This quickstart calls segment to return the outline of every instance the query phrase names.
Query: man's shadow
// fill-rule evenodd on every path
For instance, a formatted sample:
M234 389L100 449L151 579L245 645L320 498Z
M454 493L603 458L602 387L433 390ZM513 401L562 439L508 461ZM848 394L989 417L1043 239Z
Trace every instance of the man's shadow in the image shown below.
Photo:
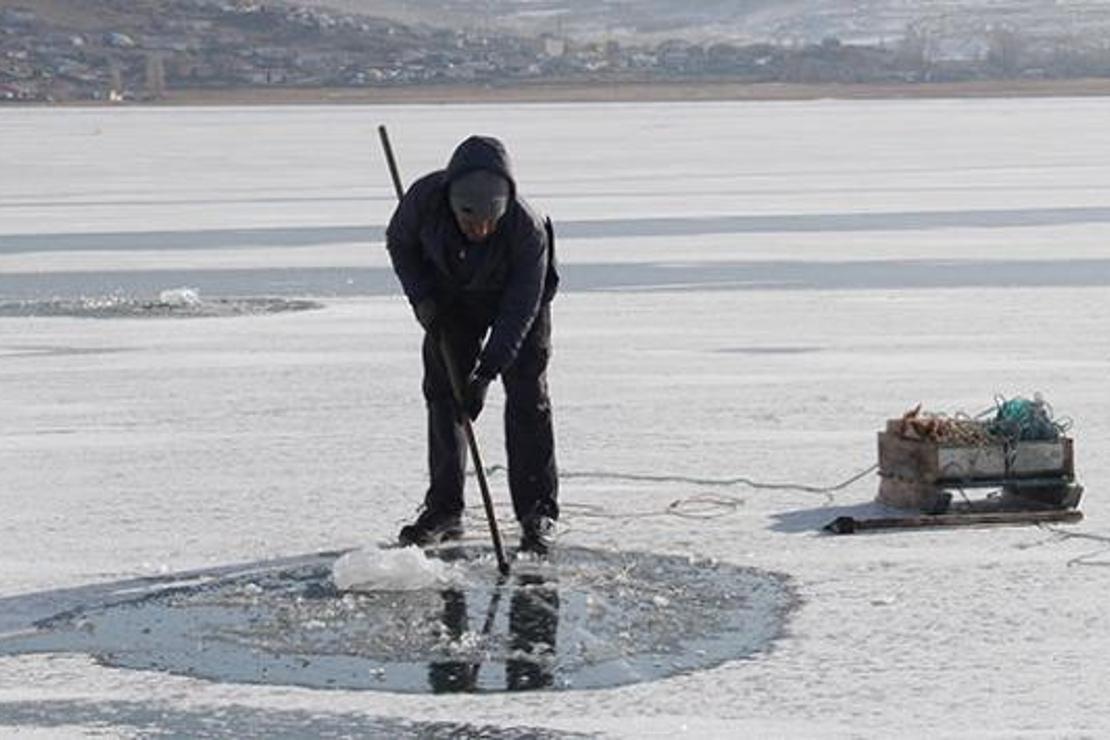
M506 689L510 691L531 690L549 687L554 683L554 663L559 614L559 594L554 584L535 574L517 575L509 606L507 657L505 663ZM479 675L482 664L471 659L429 662L427 679L434 693L473 692L479 690ZM465 592L457 589L448 589L441 592L443 603L442 621L451 640L459 642L468 631L469 619ZM481 633L484 638L491 632L504 587L498 584L493 590Z

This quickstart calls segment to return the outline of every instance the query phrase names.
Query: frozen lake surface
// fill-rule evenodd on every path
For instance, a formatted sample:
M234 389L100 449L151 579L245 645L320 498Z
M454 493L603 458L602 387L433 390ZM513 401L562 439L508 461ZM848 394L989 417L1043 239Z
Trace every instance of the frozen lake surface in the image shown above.
M677 104L0 110L0 156L0 716L0 727L34 734L323 735L644 736L1100 736L1109 730L1110 538L1100 483L1110 472L1104 440L1110 432L1110 340L1102 320L1110 302L1110 99ZM562 478L560 547L688 559L786 576L797 598L781 635L748 657L604 689L436 695L250 682L123 668L80 651L8 654L42 612L93 603L120 584L172 583L179 573L231 573L241 564L295 562L391 539L419 502L426 474L417 328L392 276L380 237L394 200L375 135L378 123L388 124L406 182L442 163L468 133L498 134L515 156L522 192L556 221L565 286L555 305L555 353L551 373ZM838 515L880 515L873 474L831 491L776 487L784 483L831 489L875 463L875 431L919 402L934 411L979 413L996 399L1041 392L1072 427L1087 519L1079 525L828 537L817 530ZM498 390L476 428L488 466L504 465ZM517 540L500 468L490 478L507 540ZM484 541L480 505L468 514L469 544ZM470 623L481 623L486 603L469 600ZM165 294L199 298L155 308Z

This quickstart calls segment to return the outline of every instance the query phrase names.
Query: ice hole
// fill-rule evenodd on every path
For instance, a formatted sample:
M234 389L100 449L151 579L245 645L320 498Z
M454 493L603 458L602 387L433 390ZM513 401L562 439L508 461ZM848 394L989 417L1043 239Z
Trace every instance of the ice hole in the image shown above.
M86 652L107 666L162 671L217 681L408 692L474 692L593 689L647 681L759 656L780 634L795 599L789 579L779 574L693 557L561 548L547 561L516 559L510 577L500 577L490 548L464 546L443 548L428 557L416 550L371 550L311 556L292 562L146 580L99 592L112 596L93 599L0 637L0 654ZM29 604L59 604L52 594L26 596L27 604L8 604L17 613L31 611Z

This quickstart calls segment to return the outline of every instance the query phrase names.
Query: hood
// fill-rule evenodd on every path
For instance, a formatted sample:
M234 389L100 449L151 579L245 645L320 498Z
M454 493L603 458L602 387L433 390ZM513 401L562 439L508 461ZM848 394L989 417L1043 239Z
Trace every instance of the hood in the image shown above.
M462 142L455 150L444 173L447 185L463 175L476 170L488 170L503 176L510 184L510 203L516 196L516 187L509 156L503 144L495 137L474 135Z

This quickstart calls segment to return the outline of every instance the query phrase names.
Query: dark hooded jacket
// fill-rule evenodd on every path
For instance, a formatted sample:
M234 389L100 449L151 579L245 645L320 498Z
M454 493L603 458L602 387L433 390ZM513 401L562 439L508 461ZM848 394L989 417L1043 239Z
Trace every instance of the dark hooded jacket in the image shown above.
M432 296L449 323L453 314L466 315L468 322L493 327L478 359L477 374L491 379L512 363L542 303L553 299L558 281L553 252L553 236L549 222L539 218L517 192L508 154L499 140L489 137L471 136L457 147L446 169L433 172L416 181L404 195L387 228L386 243L395 272L410 303L414 306L424 299ZM461 232L449 205L448 192L451 182L465 174L480 169L496 172L509 180L511 191L509 206L492 235L481 244L470 244Z

